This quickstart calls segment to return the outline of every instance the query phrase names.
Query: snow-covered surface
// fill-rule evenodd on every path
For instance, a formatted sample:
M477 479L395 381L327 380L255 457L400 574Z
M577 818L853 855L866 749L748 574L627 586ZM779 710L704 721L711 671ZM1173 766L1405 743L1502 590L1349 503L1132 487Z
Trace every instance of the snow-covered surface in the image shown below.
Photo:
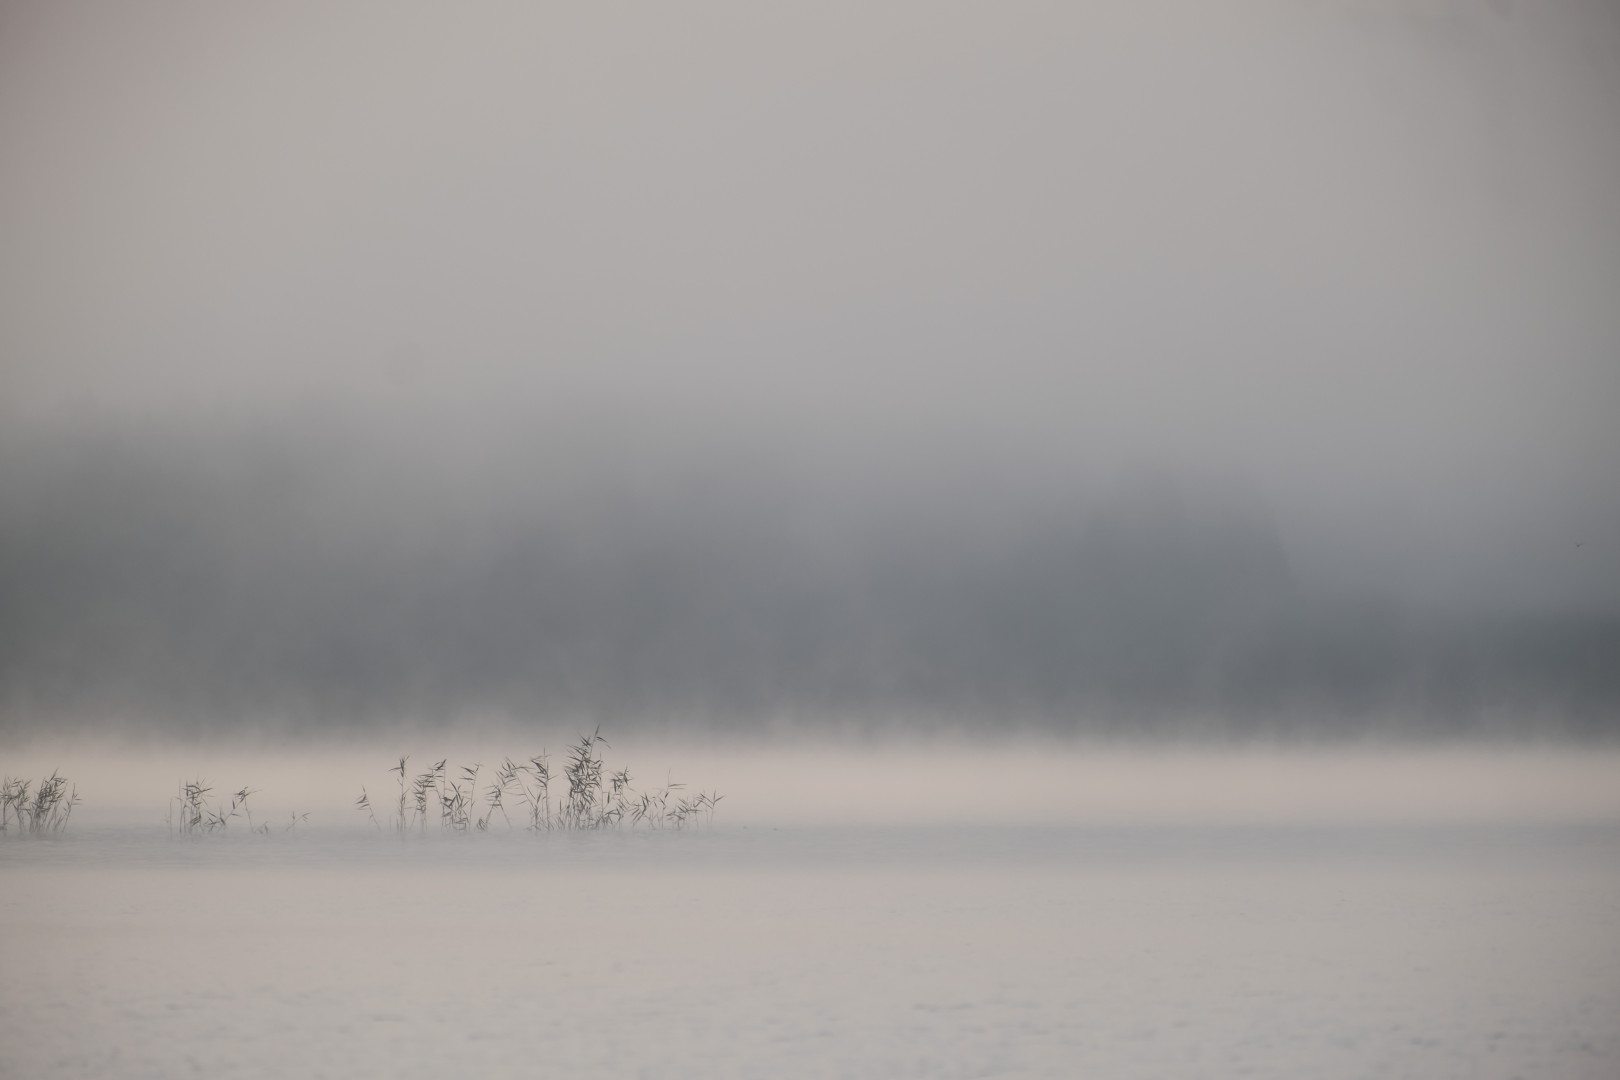
M160 826L78 824L57 840L0 839L0 1075L37 1077L865 1077L930 1076L1608 1078L1620 1075L1620 828L1614 825L1170 826L746 828L723 820L712 831L677 834L432 836L410 840L334 827L289 834L172 839Z

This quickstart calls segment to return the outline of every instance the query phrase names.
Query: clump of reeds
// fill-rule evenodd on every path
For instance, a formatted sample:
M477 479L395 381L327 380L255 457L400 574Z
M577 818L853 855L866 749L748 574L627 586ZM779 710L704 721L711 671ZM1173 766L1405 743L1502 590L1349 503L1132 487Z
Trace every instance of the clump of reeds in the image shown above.
M217 798L213 798L213 788L200 779L192 781L182 781L170 801L169 825L172 832L187 836L226 831L235 819L242 818L249 832L264 835L271 831L268 822L255 823L248 800L256 791L247 787ZM286 828L289 832L299 820L297 814Z
M722 795L714 792L682 793L684 785L672 782L642 793L634 789L628 770L610 771L598 748L608 745L598 730L571 745L562 765L559 790L553 793L554 776L549 756L543 751L520 762L506 756L480 792L481 763L450 771L446 759L412 776L405 756L391 770L398 788L397 808L378 816L379 808L364 787L355 804L377 828L399 833L426 832L431 823L444 832L487 831L498 816L508 828L515 827L507 802L521 809L523 827L534 832L557 830L596 830L621 827L678 828L711 821Z
M42 779L36 786L26 779L13 779L8 776L0 780L0 831L9 833L14 823L18 834L41 834L58 832L66 827L73 807L81 802L76 787L54 770L50 777Z

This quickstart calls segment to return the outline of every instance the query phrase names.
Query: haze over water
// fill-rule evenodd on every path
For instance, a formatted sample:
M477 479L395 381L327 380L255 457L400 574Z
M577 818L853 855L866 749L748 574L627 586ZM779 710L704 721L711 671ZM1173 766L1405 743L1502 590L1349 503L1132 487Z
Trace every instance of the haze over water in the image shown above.
M1602 1L883 4L207 4L16 0L0 6L0 768L34 783L59 767L84 799L56 835L0 834L0 963L0 1073L39 1076L527 1075L548 1069L600 1076L1614 1076L1620 1055L1620 358L1620 14ZM391 806L394 764L497 767L600 729L639 790L726 794L692 829L541 832L387 828L354 800ZM250 790L256 825L179 838L172 795L185 780Z
M202 5L11 4L0 18L0 235L1 703L10 734L121 723L201 731L493 718L739 727L910 723L1100 731L1613 734L1620 647L1620 327L1612 301L1619 265L1616 19L1604 4L1007 5L683 6L674 10L285 4L254 13Z

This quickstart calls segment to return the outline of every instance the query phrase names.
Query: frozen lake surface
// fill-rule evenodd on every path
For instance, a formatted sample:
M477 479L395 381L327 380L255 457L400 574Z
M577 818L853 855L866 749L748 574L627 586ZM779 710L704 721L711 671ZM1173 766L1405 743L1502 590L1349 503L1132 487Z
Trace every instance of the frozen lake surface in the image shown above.
M0 841L0 1073L33 1077L512 1077L887 1077L1076 1076L1610 1078L1620 1075L1620 827L740 828L672 834L430 836L411 840L340 830L173 840L161 827L78 827L51 841Z

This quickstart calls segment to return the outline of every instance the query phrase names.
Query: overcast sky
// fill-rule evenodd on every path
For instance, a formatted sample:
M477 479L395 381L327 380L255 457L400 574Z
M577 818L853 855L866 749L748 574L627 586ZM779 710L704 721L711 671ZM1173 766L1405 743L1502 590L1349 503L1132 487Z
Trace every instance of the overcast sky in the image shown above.
M1392 598L1438 612L1620 616L1620 10L1592 2L553 4L5 2L0 8L0 413L9 589L50 610L38 566L65 534L102 536L95 560L182 544L199 510L176 492L220 491L233 522L282 504L364 535L420 530L424 549L523 543L610 486L649 536L722 537L750 506L817 551L817 536L993 521L1010 563L1055 519L1098 522L1157 484L1198 505L1231 503L1289 588L1320 596ZM124 554L103 527L119 498L136 500L151 522ZM10 640L82 639L13 614ZM296 482L276 488L264 462L290 460ZM480 538L442 539L452 515Z

